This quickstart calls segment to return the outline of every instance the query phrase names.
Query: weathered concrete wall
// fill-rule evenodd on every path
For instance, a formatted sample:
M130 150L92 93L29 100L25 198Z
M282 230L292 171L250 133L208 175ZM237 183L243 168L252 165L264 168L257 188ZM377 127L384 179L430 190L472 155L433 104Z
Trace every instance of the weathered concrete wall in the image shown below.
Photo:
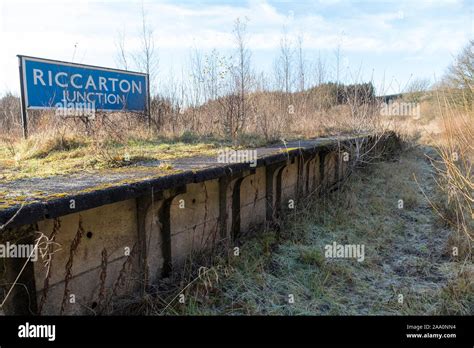
M300 175L298 166L300 165L301 158L299 157L293 158L292 163L288 163L283 169L281 175L281 201L280 203L282 207L287 207L290 200L296 201L298 193L298 184L301 182L299 176Z
M317 195L329 190L350 173L350 169L359 154L372 145L368 140L356 146L324 146L297 151L268 162L260 162L256 168L249 167L226 174L213 174L196 182L181 183L164 189L150 185L135 197L70 214L43 219L29 226L30 236L34 236L34 231L40 231L50 238L50 251L55 251L46 265L41 261L28 263L27 272L35 281L28 286L28 292L19 292L12 297L9 313L20 313L22 307L28 306L29 313L54 314L90 314L99 313L109 299L116 295L127 294L145 289L173 271L178 270L196 253L211 249L219 243L232 246L234 240L244 232L271 222L288 207L289 201L293 200L296 204L310 194ZM8 272L7 283L15 272ZM32 299L26 297L28 293L37 295Z
M337 181L337 170L336 166L337 160L337 154L334 152L330 152L328 153L327 153L324 159L324 168L323 181L322 186L323 184L323 189L327 189Z
M52 255L48 266L41 259L34 263L35 282L37 294L37 303L42 310L42 314L74 314L87 313L89 309L97 310L101 304L101 298L106 298L108 292L113 291L120 293L131 289L125 284L116 284L121 270L126 263L131 261L126 255L132 250L137 241L137 232L136 204L135 200L126 200L58 218L38 222L38 231L50 237L53 232L53 242L58 244L50 244ZM130 274L124 274L124 279L130 281ZM103 264L103 254L107 264ZM126 272L129 272L128 266Z
M265 222L266 212L266 167L261 167L256 169L255 174L247 176L242 180L240 187L240 215L241 223L239 232L243 232L247 231L253 227L263 224Z
M145 255L146 264L145 277L152 283L157 281L161 276L163 272L165 263L164 238L162 234L163 230L163 226L160 220L160 214L165 203L163 200L153 200L153 204L149 203L144 220L145 240L142 245L145 250L144 257Z
M305 194L310 194L314 192L316 193L319 191L321 183L320 169L320 155L316 153L316 156L309 161L308 166L308 177L306 178L307 188L305 192Z
M219 185L218 180L211 180L206 182L187 185L186 189L186 193L176 196L173 200L171 207L171 245L172 265L175 267L180 265L191 255L213 246L219 239Z

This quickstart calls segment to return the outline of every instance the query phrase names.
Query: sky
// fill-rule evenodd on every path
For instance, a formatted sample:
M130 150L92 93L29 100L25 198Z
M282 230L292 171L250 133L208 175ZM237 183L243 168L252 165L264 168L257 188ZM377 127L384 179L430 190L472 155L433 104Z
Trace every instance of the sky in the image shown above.
M124 35L127 52L131 55L140 48L141 8L143 3L148 23L152 29L159 61L156 85L163 86L171 80L185 76L191 50L195 47L205 54L215 49L225 55L230 55L235 51L231 28L236 18L247 18L248 42L253 70L271 73L278 54L283 31L293 42L300 36L308 69L312 71L313 62L319 57L324 61L329 75L335 79L337 48L340 53L340 79L344 82L373 81L379 95L402 92L410 82L418 78L429 79L433 82L439 79L457 54L474 36L474 0L443 0L349 1L339 0L285 1L256 0L242 1L121 1L44 0L40 1L0 0L0 94L10 91L20 93L17 54L117 68L117 43L120 32Z

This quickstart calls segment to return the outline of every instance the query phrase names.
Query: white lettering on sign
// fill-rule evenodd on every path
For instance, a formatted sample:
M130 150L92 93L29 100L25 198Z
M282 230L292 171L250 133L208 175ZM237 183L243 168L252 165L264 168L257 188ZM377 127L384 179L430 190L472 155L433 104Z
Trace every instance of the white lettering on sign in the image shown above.
M33 73L34 83L36 86L38 83L38 81L39 79L44 87L46 85L43 79L43 72L41 70L37 69L33 69Z
M104 103L113 104L125 104L126 100L126 96L124 95L109 93L93 92L71 91L63 91L62 96L62 102L66 104L67 103L85 103L83 102L100 104Z
M94 89L98 89L97 88L95 84L94 80L91 75L90 77L89 75L89 79L88 77L86 85L85 87L86 89L92 86L93 86Z
M95 90L109 92L107 91L126 93L142 93L142 81L137 81L120 80L115 78L99 76L97 82L92 75L84 76L81 74L74 74L70 75L66 72L53 72L49 70L47 72L47 77L45 80L45 73L43 70L34 68L33 71L33 85L51 86L49 87L57 86L64 88L71 86L78 89L84 88L87 89L91 88Z
M71 85L75 88L82 88L82 84L80 85L76 84L75 81L76 78L81 78L83 77L79 74L75 74L71 76Z
M106 86L106 78L104 77L99 77L99 89L102 90L108 91L107 87Z
M60 72L55 75L55 81L56 85L63 88L67 88L68 86L68 84L66 83L61 83L59 79L60 76L66 76L67 78L67 73L63 72Z

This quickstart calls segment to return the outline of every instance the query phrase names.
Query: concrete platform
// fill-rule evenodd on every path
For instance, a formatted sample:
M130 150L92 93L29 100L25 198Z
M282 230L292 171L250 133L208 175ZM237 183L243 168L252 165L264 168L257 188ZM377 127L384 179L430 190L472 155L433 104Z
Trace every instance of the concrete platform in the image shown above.
M41 244L52 254L46 264L41 258L35 262L20 258L0 259L1 284L10 284L26 262L25 270L4 307L6 314L79 314L88 315L100 313L106 305L121 295L141 291L177 270L203 250L210 250L219 245L232 247L241 234L251 229L257 229L278 219L286 209L296 208L307 195L322 194L334 188L352 172L363 154L377 157L398 143L394 134L386 134L381 137L370 135L314 139L257 149L258 160L255 166L245 163L217 163L217 157L196 157L172 161L173 170L169 172L152 165L145 169L129 167L119 171L89 173L5 182L0 182L0 189L10 197L25 197L22 203L0 202L0 225L10 222L0 233L1 242L35 244L39 231L50 239L50 245ZM0 292L0 299L6 292L9 286L4 286Z

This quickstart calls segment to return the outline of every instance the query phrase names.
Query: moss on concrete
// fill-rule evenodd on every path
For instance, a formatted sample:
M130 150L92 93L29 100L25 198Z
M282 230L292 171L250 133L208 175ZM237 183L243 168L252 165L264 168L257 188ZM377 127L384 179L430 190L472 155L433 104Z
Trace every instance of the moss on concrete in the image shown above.
M217 145L206 143L187 144L182 142L172 143L163 143L151 141L130 141L125 144L107 144L100 148L91 144L72 148L67 150L53 150L48 153L40 151L41 156L33 155L27 151L22 149L24 145L20 144L12 147L6 144L0 143L0 181L12 181L20 179L49 177L50 176L94 171L106 169L116 169L133 166L138 166L152 162L166 161L195 156L211 156L217 154ZM164 164L163 169L173 169L168 165Z

